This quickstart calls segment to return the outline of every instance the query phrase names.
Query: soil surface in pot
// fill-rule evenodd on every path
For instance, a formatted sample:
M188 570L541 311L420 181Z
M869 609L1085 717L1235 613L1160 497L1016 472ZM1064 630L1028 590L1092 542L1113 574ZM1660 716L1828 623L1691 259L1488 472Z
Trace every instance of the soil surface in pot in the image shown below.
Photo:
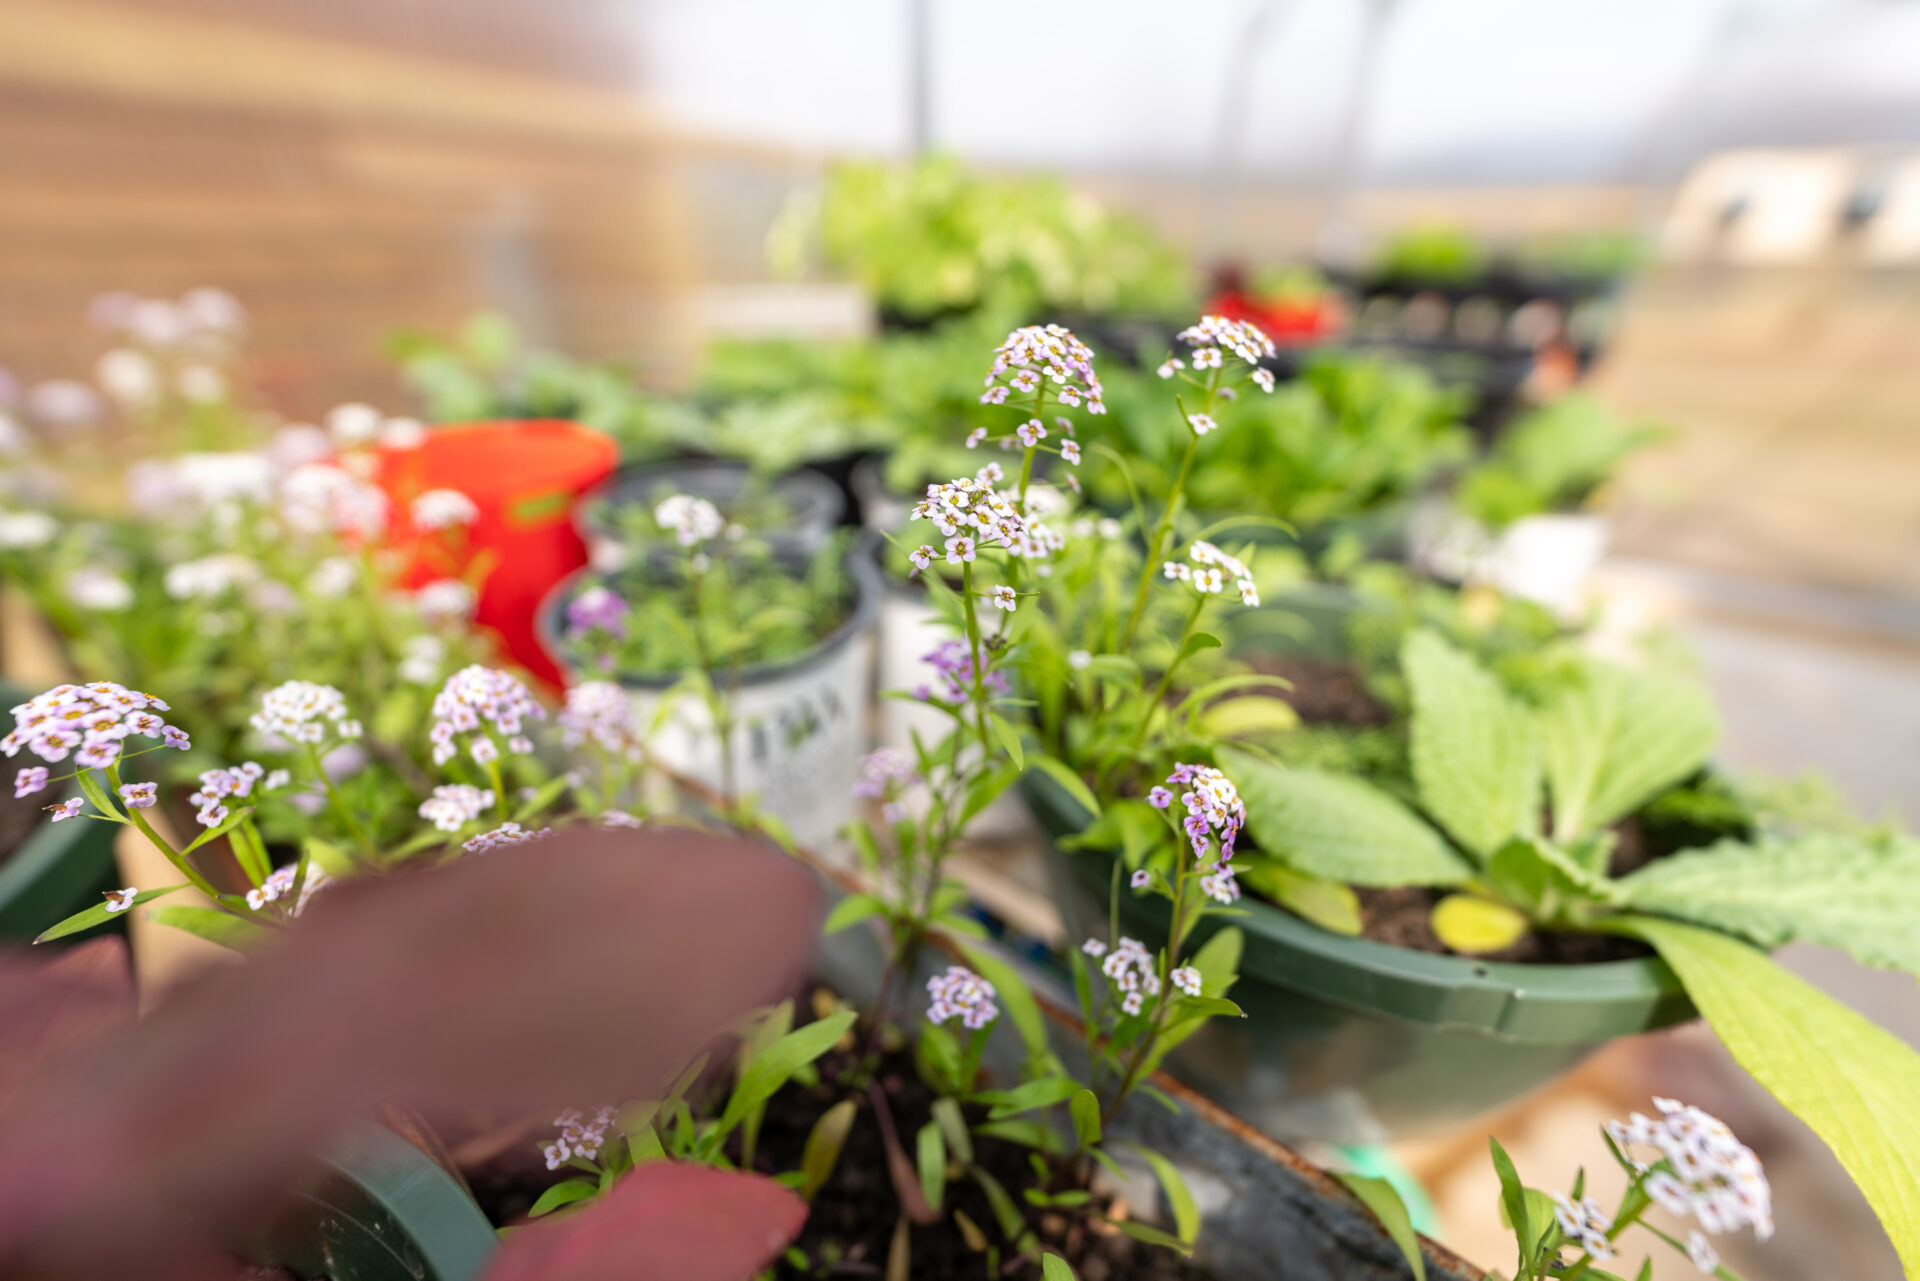
M1362 671L1354 664L1304 655L1256 657L1249 662L1256 671L1288 680L1292 686L1285 696L1306 725L1338 729L1379 729L1393 724L1393 711L1367 689ZM1431 909L1448 891L1430 887L1359 888L1363 938L1440 955L1458 955L1435 935L1430 924ZM1509 948L1493 953L1476 954L1472 959L1499 962L1582 964L1626 960L1651 955L1650 949L1636 941L1613 936L1531 930ZM1609 871L1621 876L1673 850L1658 847L1631 817L1615 827L1616 843Z
M807 1221L794 1245L808 1256L813 1270L799 1269L783 1257L771 1272L783 1281L814 1277L884 1278L901 1206L888 1172L887 1149L869 1096L849 1081L858 1063L854 1050L834 1050L818 1061L818 1085L789 1084L770 1102L760 1131L753 1168L771 1176L800 1168L806 1140L821 1114L844 1098L854 1097L860 1110L830 1179L813 1199ZM1209 1281L1212 1275L1166 1249L1138 1242L1119 1232L1095 1233L1058 1212L1029 1217L1045 1247L1069 1259L1081 1281ZM996 1243L1002 1243L988 1199L971 1178L949 1181L942 1215L933 1224L912 1226L910 1277L915 1281L977 1281L986 1275L985 1256L971 1249L948 1210L959 1208ZM505 1224L519 1220L547 1187L566 1175L547 1171L536 1150L552 1131L541 1127L479 1166L462 1171L490 1222ZM934 1093L922 1082L907 1050L886 1054L873 1078L881 1087L907 1160L913 1162L915 1136L930 1119ZM1025 1208L1019 1194L1034 1181L1026 1147L975 1137L975 1159ZM1031 1266L1000 1274L1018 1281L1037 1281L1041 1274L1037 1260ZM1110 1201L1104 1208L1111 1216L1124 1217L1128 1208ZM740 1156L737 1140L728 1152L735 1160Z

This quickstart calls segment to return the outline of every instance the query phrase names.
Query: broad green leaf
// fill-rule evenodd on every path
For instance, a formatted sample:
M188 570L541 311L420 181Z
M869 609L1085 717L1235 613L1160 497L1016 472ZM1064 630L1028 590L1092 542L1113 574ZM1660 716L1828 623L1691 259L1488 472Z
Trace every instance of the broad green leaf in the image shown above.
M916 1144L916 1163L919 1180L927 1205L935 1211L941 1210L945 1192L947 1168L947 1154L941 1128L937 1122L929 1121L918 1132Z
M1175 659L1175 665L1198 653L1211 649L1220 648L1222 644L1218 637L1206 632L1196 632L1188 637Z
M569 1179L550 1187L544 1191L527 1212L529 1218L538 1218L562 1207L597 1195L601 1188L597 1182L581 1179Z
M820 1116L810 1131L804 1147L800 1169L802 1180L799 1189L802 1197L810 1201L833 1173L857 1113L857 1105L854 1099L843 1099Z
M1564 842L1617 821L1670 785L1694 773L1707 758L1720 733L1709 691L1699 682L1663 673L1641 671L1590 658L1581 663L1580 679L1558 684L1538 715L1547 781L1552 800L1555 838Z
M842 931L861 921L884 912L886 907L875 895L864 893L853 893L842 899L830 912L822 927L822 933L832 935Z
M984 1092L977 1099L990 1107L989 1120L998 1120L1025 1112L1052 1106L1070 1099L1081 1088L1073 1078L1061 1076L1048 1076L1025 1082L1009 1090Z
M857 1017L854 1011L844 1010L785 1034L760 1052L747 1064L719 1122L719 1130L723 1133L730 1131L775 1093L802 1065L810 1063L831 1049Z
M1265 696L1249 695L1220 702L1206 709L1199 719L1198 726L1201 732L1217 738L1232 738L1267 732L1283 731L1295 728L1299 722L1298 714L1291 705L1281 699Z
M319 838L308 836L302 846L304 855L310 860L311 864L320 868L336 879L351 876L356 870L356 864L351 856L336 846Z
M1417 1281L1425 1281L1425 1260L1406 1205L1393 1185L1386 1179L1340 1171L1332 1171L1333 1177L1354 1194L1379 1222L1405 1257Z
M184 906L162 906L147 913L147 919L176 928L236 951L242 951L264 939L271 931L229 912L215 908Z
M986 947L959 939L957 945L967 957L971 967L993 984L1001 1010L1013 1023L1027 1048L1030 1060L1037 1060L1046 1055L1049 1049L1045 1021L1030 988L1016 970Z
M1507 694L1493 676L1430 630L1412 632L1402 647L1402 664L1412 691L1411 761L1423 807L1468 851L1487 859L1513 836L1536 833L1539 821L1540 753L1534 717Z
M1043 1281L1076 1281L1076 1274L1069 1264L1061 1257L1052 1253L1047 1253L1042 1256Z
M1394 797L1358 779L1312 769L1278 767L1242 751L1223 749L1217 754L1220 766L1234 782L1247 808L1247 828L1262 850L1282 860L1293 869L1320 879L1350 884L1395 886L1455 884L1470 876L1473 867L1432 828Z
M1656 860L1617 883L1631 906L1648 912L1679 918L1736 935L1769 949L1797 939L1846 950L1866 964L1920 972L1920 842L1904 836L1873 843L1835 834L1809 834L1750 846L1730 841Z
M184 884L157 888L138 892L127 908L110 913L104 901L84 909L49 928L34 939L34 943L47 942L107 923L122 915L134 906L188 887Z
M183 854L190 853L208 843L226 835L252 815L254 807L243 807L229 813L227 818L214 827L207 830L185 847Z
M1496 1174L1500 1184L1502 1214L1509 1227L1515 1232L1519 1255L1530 1266L1533 1259L1533 1248L1537 1241L1530 1231L1530 1222L1527 1208L1526 1191L1508 1155L1497 1139L1489 1136L1489 1143Z
M1213 997L1224 997L1236 982L1239 963L1244 950L1244 933L1235 926L1218 930L1189 958L1188 963L1202 974L1202 994Z
M913 1051L916 1065L923 1079L943 1093L961 1089L963 1084L959 1079L962 1069L962 1057L957 1043L951 1032L943 1027L929 1025L915 1038Z
M1530 924L1527 917L1507 905L1471 894L1454 893L1440 900L1430 912L1430 924L1436 936L1454 951L1469 955L1497 952L1513 945L1527 932Z
M1097 818L1101 812L1101 808L1093 793L1081 776L1063 761L1051 756L1040 756L1030 764L1046 773L1091 815Z
M1183 1246L1190 1249L1199 1231L1200 1215L1193 1197L1177 1167L1166 1157L1153 1150L1137 1144L1128 1145L1146 1161L1161 1185L1174 1218L1177 1238Z
M1592 904L1617 900L1619 892L1612 882L1594 875L1551 842L1533 838L1516 837L1498 850L1488 862L1484 876L1487 886L1500 898L1522 909L1537 921L1565 920L1578 915Z
M1692 1000L1738 1063L1826 1142L1866 1196L1910 1275L1920 1275L1920 1107L1920 1052L1742 942L1702 927L1640 916L1623 918L1622 925L1656 949L1677 974Z
M1238 864L1240 881L1263 897L1330 932L1349 937L1359 936L1363 924L1358 897L1348 886L1295 871L1276 859L1256 857Z
M1099 1143L1102 1136L1101 1112L1098 1100L1090 1089L1081 1089L1072 1096L1069 1102L1070 1113L1080 1145L1084 1148L1090 1148Z

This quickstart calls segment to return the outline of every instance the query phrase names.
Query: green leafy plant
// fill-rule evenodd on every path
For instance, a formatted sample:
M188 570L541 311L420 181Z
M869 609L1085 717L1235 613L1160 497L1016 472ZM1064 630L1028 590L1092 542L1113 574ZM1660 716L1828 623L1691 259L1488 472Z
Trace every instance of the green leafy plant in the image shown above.
M1462 512L1492 530L1499 530L1527 516L1580 509L1590 503L1630 456L1668 436L1666 429L1646 424L1627 424L1592 397L1576 392L1525 416L1504 433L1486 458L1462 475L1454 500Z
M1372 265L1376 275L1386 280L1419 283L1462 284L1476 279L1486 271L1490 256L1479 240L1464 228L1454 224L1431 222L1402 229L1387 237L1375 251Z

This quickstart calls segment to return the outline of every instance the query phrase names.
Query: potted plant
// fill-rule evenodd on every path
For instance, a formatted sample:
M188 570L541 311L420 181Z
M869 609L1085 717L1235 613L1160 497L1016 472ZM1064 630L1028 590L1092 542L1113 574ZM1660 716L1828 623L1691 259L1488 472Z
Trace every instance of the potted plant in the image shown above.
M652 514L661 502L678 493L713 504L726 524L751 528L759 535L808 552L822 545L842 522L844 502L840 489L820 473L803 468L768 477L739 461L712 459L649 463L625 467L583 501L576 519L590 549L591 565L603 572L619 571L658 537Z
M651 512L652 541L623 573L581 576L556 593L543 609L544 625L555 653L575 672L617 682L631 694L640 724L651 726L648 748L657 762L684 774L717 780L722 794L737 802L749 799L804 841L825 841L851 817L850 789L868 740L866 724L878 590L870 558L840 535L811 550L775 543L726 520L713 504L689 494L665 497Z
M1578 607L1587 580L1606 549L1606 518L1589 508L1604 495L1605 486L1629 457L1667 435L1660 427L1627 424L1587 395L1570 395L1523 418L1483 458L1460 477L1449 504L1435 503L1421 512L1410 530L1409 556L1418 567L1449 581L1482 581L1569 614Z

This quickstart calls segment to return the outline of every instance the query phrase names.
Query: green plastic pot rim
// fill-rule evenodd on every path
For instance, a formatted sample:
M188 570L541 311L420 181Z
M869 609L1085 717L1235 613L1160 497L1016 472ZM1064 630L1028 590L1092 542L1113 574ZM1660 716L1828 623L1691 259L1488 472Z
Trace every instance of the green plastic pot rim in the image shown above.
M838 654L876 624L884 587L866 538L861 538L849 551L844 562L854 589L852 606L846 618L813 648L797 658L783 663L747 665L741 669L737 684L742 688L773 684L801 676L830 663ZM579 583L593 572L590 568L578 571L559 582L541 603L536 613L536 635L564 672L574 676L581 670L569 659L560 642L559 617L567 599L578 589ZM659 693L681 682L682 674L646 676L615 672L610 678L624 689Z
M1470 1028L1519 1041L1573 1043L1598 1042L1684 1021L1693 1013L1676 976L1657 956L1598 963L1559 965L1482 961L1434 954L1362 938L1337 935L1250 895L1237 904L1244 916L1216 920L1242 928L1252 946L1264 944L1287 963L1242 971L1320 999L1411 1023ZM1021 778L1021 788L1052 837L1084 828L1094 817L1048 776L1032 769ZM1437 1008L1432 996L1463 991L1478 992L1485 1000L1470 1003L1482 1017L1460 1018L1461 1002L1447 1002L1445 1014L1427 1015L1407 1011ZM1543 1035L1536 1015L1545 1006L1574 1017L1577 1032L1561 1019L1559 1029ZM1113 851L1060 851L1064 859L1113 858ZM1648 1018L1648 1010L1663 1006L1671 1017Z

